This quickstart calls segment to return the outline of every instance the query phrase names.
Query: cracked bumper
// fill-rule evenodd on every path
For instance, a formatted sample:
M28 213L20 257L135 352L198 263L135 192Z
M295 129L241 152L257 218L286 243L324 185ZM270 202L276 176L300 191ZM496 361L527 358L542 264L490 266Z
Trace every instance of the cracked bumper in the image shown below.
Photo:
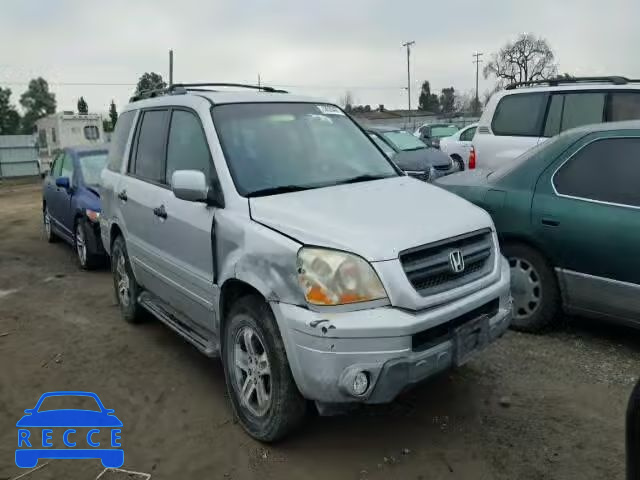
M458 327L474 321L473 313L493 304L491 315L485 314L486 328L483 341L478 346L476 353L502 335L508 329L511 319L511 307L509 267L503 259L500 278L496 283L456 301L424 311L413 312L388 306L350 312L331 313L317 312L289 304L271 303L282 334L293 376L303 396L312 400L329 403L359 402L364 403L384 403L392 401L402 391L456 365L459 347L456 342L454 325ZM365 371L369 378L369 387L363 395L355 396L350 391L353 374L359 371ZM434 337L421 348L416 348L416 338ZM317 326L312 328L311 323L319 320Z

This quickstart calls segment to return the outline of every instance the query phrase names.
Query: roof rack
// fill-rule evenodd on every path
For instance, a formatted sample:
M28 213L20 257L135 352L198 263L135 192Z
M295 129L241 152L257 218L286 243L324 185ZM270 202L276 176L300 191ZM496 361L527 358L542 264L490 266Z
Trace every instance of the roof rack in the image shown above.
M515 82L504 88L507 90L513 90L520 87L535 85L542 85L557 86L561 84L595 83L610 83L616 85L624 85L630 83L640 83L640 79L630 79L620 76L603 76L601 77L596 76L592 77L580 77L558 78L539 80L534 80L522 82Z
M176 95L185 94L190 91L217 91L212 89L201 87L230 87L251 89L271 93L288 93L287 91L263 85L254 85L234 83L177 83L166 88L149 90L143 91L131 97L129 102L132 102L148 98L152 98L163 95Z

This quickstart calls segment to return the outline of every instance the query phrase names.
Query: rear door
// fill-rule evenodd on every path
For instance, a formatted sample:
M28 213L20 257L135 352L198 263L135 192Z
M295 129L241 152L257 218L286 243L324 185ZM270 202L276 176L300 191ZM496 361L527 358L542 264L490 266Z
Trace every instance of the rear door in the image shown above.
M542 128L547 104L548 94L544 92L506 94L498 102L490 127L479 128L478 133L472 141L476 149L477 168L486 168L493 170L515 158L538 143L542 135Z
M152 109L141 112L132 146L132 153L126 175L123 175L116 188L116 200L119 204L126 234L128 252L136 278L145 288L156 294L160 294L162 283L158 278L159 268L156 260L159 256L155 242L155 221L154 208L158 205L161 192L168 187L164 183L164 173L165 141L169 115L169 110L165 109Z
M573 308L631 319L640 319L640 223L640 136L625 136L602 138L588 136L578 147L547 170L539 182L534 201L534 221L539 222L546 231L541 236L554 239L559 252L558 266L564 282L567 301Z
M177 170L195 170L203 172L209 181L215 176L213 164L208 144L200 117L195 111L183 108L174 108L171 113L167 142L165 184L168 188L160 191L155 207L163 210L166 216L154 218L154 249L159 255L155 263L158 267L165 282L163 297L171 306L205 329L210 333L215 331L215 307L218 295L214 274L215 270L213 254L214 222L215 208L200 202L190 202L176 198L170 187L173 172Z

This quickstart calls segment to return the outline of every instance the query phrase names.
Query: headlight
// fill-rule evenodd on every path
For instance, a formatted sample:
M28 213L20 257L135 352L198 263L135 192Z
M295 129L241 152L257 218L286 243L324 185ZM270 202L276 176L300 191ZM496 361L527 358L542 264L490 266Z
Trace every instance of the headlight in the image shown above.
M298 277L307 301L315 305L335 305L348 304L386 298L386 292L373 268L367 261L355 255L339 251L317 248L305 248L299 250L297 263Z
M99 221L100 217L100 212L94 211L90 209L86 209L85 211L87 218L91 221L95 223Z

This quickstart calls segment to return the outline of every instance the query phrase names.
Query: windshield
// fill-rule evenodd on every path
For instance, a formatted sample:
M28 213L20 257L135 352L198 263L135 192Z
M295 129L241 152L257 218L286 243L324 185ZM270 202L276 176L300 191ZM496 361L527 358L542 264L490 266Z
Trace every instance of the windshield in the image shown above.
M277 188L291 191L394 176L398 176L398 172L362 131L338 108L333 105L301 103L248 103L220 105L212 109L214 123L237 190L243 196L278 193Z
M392 131L383 133L384 137L402 151L422 149L427 148L425 144L420 140L410 133L403 131L399 130L397 131Z
M93 152L79 157L79 162L85 184L91 186L97 186L99 183L101 172L106 163L107 157L107 151L102 151L100 152Z
M442 138L450 136L454 134L458 131L458 128L454 126L444 126L442 127L432 127L431 132L431 136L437 138Z
M370 136L374 141L383 151L388 157L393 157L396 153L394 149L390 146L381 138L375 133L369 133Z

